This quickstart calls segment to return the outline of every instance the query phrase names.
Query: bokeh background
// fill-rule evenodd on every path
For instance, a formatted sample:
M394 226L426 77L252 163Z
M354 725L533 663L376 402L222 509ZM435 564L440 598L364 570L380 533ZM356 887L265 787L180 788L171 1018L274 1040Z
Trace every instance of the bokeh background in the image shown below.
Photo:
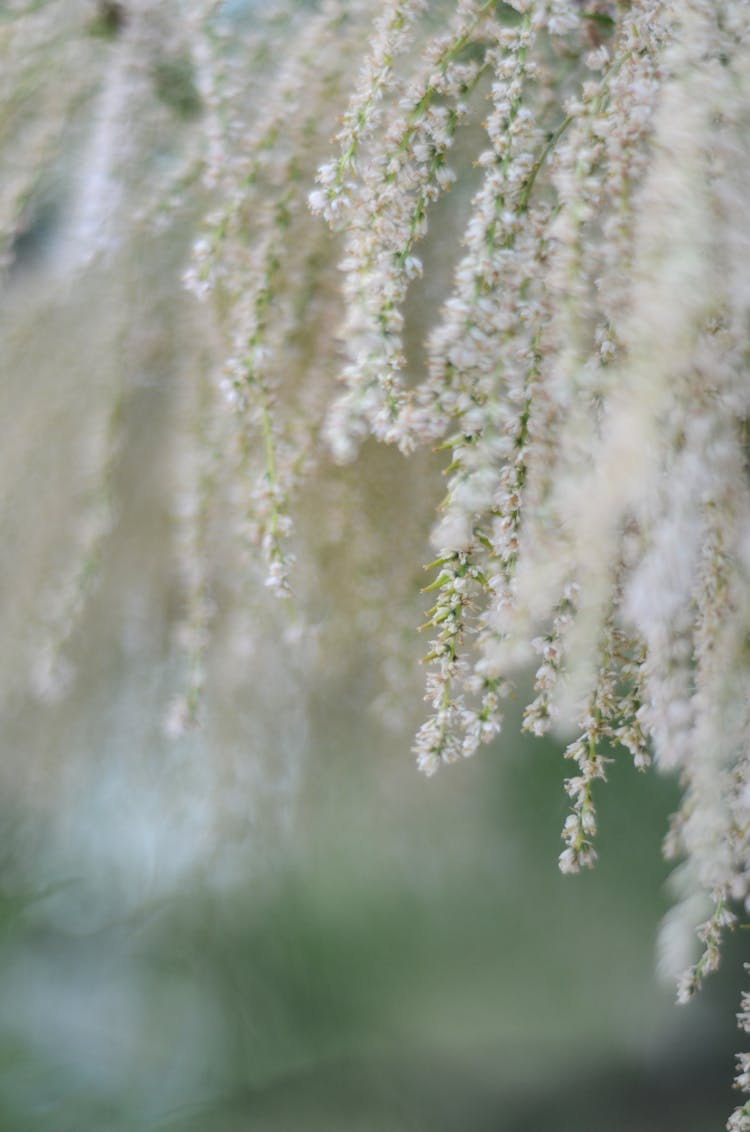
M6 231L6 269L0 285L0 663L2 724L0 891L0 1127L11 1132L235 1132L444 1132L702 1131L720 1127L729 1111L744 931L732 940L723 970L689 1008L675 1007L673 979L658 975L657 934L671 900L660 845L678 795L676 783L638 773L618 754L600 791L600 862L593 873L564 879L555 868L565 811L563 743L519 738L525 679L508 705L506 733L474 759L425 781L415 771L409 745L421 718L421 564L429 559L430 512L441 486L429 456L408 471L398 454L367 449L357 466L338 470L324 462L301 493L295 597L282 604L267 595L246 551L231 544L226 517L211 527L209 556L214 605L203 726L175 740L165 733L165 712L182 679L180 532L195 435L198 378L211 364L204 319L181 281L205 201L189 178L202 109L178 5L161 5L134 56L103 6L81 1L0 7L5 84L0 129L6 179L25 161L35 172ZM237 44L255 28L259 5L224 5Z

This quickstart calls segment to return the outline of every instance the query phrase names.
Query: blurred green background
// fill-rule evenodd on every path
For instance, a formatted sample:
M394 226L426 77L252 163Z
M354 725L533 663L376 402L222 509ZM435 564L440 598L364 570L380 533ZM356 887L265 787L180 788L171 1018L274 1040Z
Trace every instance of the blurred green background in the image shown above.
M659 842L675 793L672 784L637 774L620 759L601 793L601 858L595 873L566 879L557 874L558 831L565 813L560 753L551 745L510 741L427 782L418 778L405 751L364 724L366 699L352 686L317 702L306 723L296 782L272 794L266 781L234 801L246 814L205 834L205 815L174 812L177 798L163 782L167 748L144 751L153 767L138 771L139 750L103 740L99 765L67 797L69 810L42 829L38 818L15 811L5 838L0 991L1 1126L10 1130L167 1129L474 1130L703 1129L716 1128L729 1110L738 945L725 970L688 1009L673 1006L673 988L654 977L656 926L667 905Z

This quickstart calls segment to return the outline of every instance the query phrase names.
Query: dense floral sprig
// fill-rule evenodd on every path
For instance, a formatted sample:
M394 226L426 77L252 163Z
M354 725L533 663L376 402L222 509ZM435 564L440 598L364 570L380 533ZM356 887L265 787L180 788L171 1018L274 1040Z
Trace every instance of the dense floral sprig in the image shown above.
M344 260L348 362L333 449L347 456L366 431L409 450L415 442L443 440L450 453L449 489L435 534L438 573L428 623L433 630L427 697L434 713L418 734L418 763L429 773L497 733L496 693L537 639L542 662L525 726L542 733L554 722L582 729L566 753L579 769L567 786L574 808L565 827L561 867L567 871L593 862L595 823L592 785L604 776L603 744L623 743L641 767L649 763L649 742L661 767L679 767L687 792L670 840L684 859L682 884L712 895L714 911L700 928L705 954L680 983L683 998L717 962L721 933L735 921L727 900L747 901L745 773L747 666L740 656L750 620L746 600L748 488L744 451L746 359L739 342L746 322L747 288L728 234L744 211L727 170L747 167L740 122L746 121L744 62L748 48L747 19L736 5L639 0L631 4L597 4L589 11L519 2L503 15L481 9L488 45L473 57L493 72L486 125L492 147L479 161L485 176L473 204L454 287L428 340L428 377L418 384L405 382L402 320L414 239L426 236L422 188L442 165L460 118L436 142L424 80L419 100L393 102L392 125L335 223L348 232L350 255ZM489 694L492 710L472 713L466 694ZM432 140L421 166L410 148L422 131Z
M382 441L397 442L406 453L414 447L408 408L409 397L401 378L405 363L403 336L403 307L410 283L420 276L423 268L415 247L426 235L428 211L456 179L449 158L456 132L468 113L468 101L488 64L487 52L500 26L491 18L495 3L461 0L446 31L428 39L415 74L405 83L394 103L395 113L359 156L357 176L347 185L348 208L332 210L342 200L335 193L336 175L328 165L322 170L323 191L312 198L347 234L342 269L344 273L345 320L339 333L349 358L343 375L347 390L335 404L327 433L338 458L351 458L358 442L369 430ZM334 175L334 188L326 194L325 185ZM370 64L376 72L383 68L382 61Z
M750 1053L739 1053L737 1057L737 1070L734 1083L736 1088L742 1091L745 1095L750 1097ZM750 1128L750 1099L734 1111L727 1124L728 1132L748 1132ZM746 1034L750 1033L750 992L745 991L742 995L740 1010L737 1015L738 1026ZM750 964L745 964L746 972L750 971Z
M276 86L273 103L220 176L228 200L209 220L206 234L196 243L186 283L199 298L214 291L217 320L230 348L218 383L235 418L235 460L248 488L249 502L244 503L245 530L260 548L267 569L266 582L280 596L290 593L289 573L294 557L289 547L292 530L289 500L302 472L312 459L317 415L291 411L310 400L290 379L299 372L294 346L315 296L305 286L310 263L326 259L320 236L307 222L307 185L334 123L335 104L325 102L340 81L346 56L341 44L364 33L360 8L330 1L296 33L293 13L283 31L293 39ZM218 175L209 167L210 181ZM310 367L305 380L312 385ZM258 448L262 454L258 473Z

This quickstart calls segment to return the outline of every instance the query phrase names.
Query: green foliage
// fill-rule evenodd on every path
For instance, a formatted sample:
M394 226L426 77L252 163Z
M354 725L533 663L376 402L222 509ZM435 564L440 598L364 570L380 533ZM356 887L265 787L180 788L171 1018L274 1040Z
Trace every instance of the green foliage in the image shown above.
M193 67L189 58L184 57L158 59L153 66L153 73L156 95L162 102L182 118L190 118L200 113L202 105L200 96L195 84Z

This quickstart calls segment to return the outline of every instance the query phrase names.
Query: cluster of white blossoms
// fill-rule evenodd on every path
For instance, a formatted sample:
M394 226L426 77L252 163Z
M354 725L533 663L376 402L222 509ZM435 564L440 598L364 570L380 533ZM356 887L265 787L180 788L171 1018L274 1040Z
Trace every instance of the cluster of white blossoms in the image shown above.
M220 495L246 540L259 549L269 586L287 600L300 592L293 561L305 550L296 502L329 453L340 463L363 459L368 438L395 445L424 474L416 449L444 455L445 490L433 530L426 666L428 714L414 748L425 773L472 754L501 730L503 701L519 671L536 671L523 726L531 733L568 732L570 811L563 830L562 870L573 872L596 861L595 792L618 745L643 769L651 763L679 775L684 797L668 839L687 918L703 898L702 955L680 981L684 999L718 963L722 935L750 903L750 366L750 7L742 0L331 0L313 6L279 4L240 38L224 3L175 1L162 8L193 78L177 99L198 104L190 143L139 207L140 221L180 208L206 215L184 281L203 304L206 375L191 386L188 457L179 510L187 687L170 716L175 733L197 717L214 608L211 556L213 510ZM28 117L19 93L2 128L29 150L0 189L0 236L6 251L67 110L55 93L54 106ZM0 51L31 67L38 39L67 35L73 7L50 2L10 4L0 16ZM358 491L342 489L332 524L344 528L338 545L356 541ZM373 638L387 621L388 579L363 597ZM112 7L147 40L155 13L142 1ZM103 102L102 127L127 116L119 94L132 90L132 76ZM88 95L72 48L68 101ZM729 1122L735 1132L750 1129L750 1101ZM748 1059L743 1056L737 1085L750 1094ZM89 542L95 557L108 524L103 518ZM104 454L101 481L108 483L112 458ZM175 84L175 66L154 73ZM137 51L121 64L137 72Z
M538 735L555 726L578 731L565 753L574 767L560 868L574 872L596 860L594 790L618 744L643 768L651 762L678 772L685 793L668 840L687 907L694 910L696 891L706 898L702 956L680 980L680 999L688 998L718 962L722 934L750 902L750 501L747 447L750 211L743 188L750 173L750 12L744 3L652 0L583 4L525 0L504 4L457 0L434 31L417 4L387 4L339 137L342 152L321 167L311 203L343 237L342 387L327 415L326 434L337 458L350 459L368 434L409 452L422 443L448 452L447 489L435 528L427 699L432 712L416 737L417 762L428 775L497 735L509 677L537 657L535 696L525 715L525 728ZM450 283L428 331L422 367L408 361L409 297L441 236L430 236L430 218L466 164L471 146L478 174ZM750 1129L750 1107L736 1111L729 1126ZM737 1086L748 1085L744 1058Z

